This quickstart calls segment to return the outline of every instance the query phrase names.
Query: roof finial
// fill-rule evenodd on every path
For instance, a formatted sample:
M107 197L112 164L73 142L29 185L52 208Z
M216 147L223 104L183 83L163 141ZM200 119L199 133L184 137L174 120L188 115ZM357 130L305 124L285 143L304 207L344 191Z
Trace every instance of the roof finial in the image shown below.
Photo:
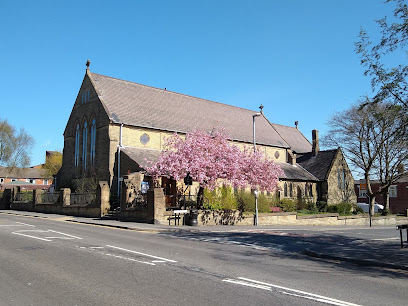
M262 115L263 113L263 109L265 107L261 104L259 108L260 108L260 111Z
M297 130L298 128L298 121L295 121L295 126Z
M92 62L88 59L86 63L87 69L88 71L89 69L89 67L91 63Z

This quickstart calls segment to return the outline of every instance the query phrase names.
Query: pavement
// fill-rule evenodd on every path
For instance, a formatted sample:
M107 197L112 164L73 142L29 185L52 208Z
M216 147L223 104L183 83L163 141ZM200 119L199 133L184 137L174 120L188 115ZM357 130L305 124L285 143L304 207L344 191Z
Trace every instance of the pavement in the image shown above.
M259 248L279 250L283 252L303 254L312 257L343 261L363 266L408 270L408 247L400 248L400 235L395 226L378 226L370 228L366 227L338 226L334 227L312 226L293 227L287 226L191 226L160 225L104 219L77 217L9 210L0 210L1 214L21 215L25 216L36 217L101 226L153 233L159 233L176 236L183 238L201 239L205 241L224 242L238 243ZM408 246L407 232L403 229L404 246Z

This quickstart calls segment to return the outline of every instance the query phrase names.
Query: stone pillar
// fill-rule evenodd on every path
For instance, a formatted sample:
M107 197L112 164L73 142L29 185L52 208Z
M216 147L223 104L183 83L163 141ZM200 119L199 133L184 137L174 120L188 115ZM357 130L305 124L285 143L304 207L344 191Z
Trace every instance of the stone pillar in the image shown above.
M71 189L69 188L62 188L60 192L61 192L61 194L60 196L62 200L62 205L65 206L71 205L70 204L70 199Z
M35 189L34 191L33 189L33 200L34 204L42 203L42 198L43 190L39 189Z
M165 198L164 193L162 188L152 188L150 189L149 189L147 194L148 200L148 211L149 217L153 222L155 224L160 224L160 220L164 218L164 214L166 210L165 205Z
M19 187L13 187L12 192L12 202L13 202L17 200L17 194L19 191Z
M10 204L12 196L12 190L10 189L5 189L3 193L2 199L1 200L3 204L3 209L10 209Z
M109 197L110 193L109 186L107 181L100 181L98 185L96 199L97 203L100 204L101 212L101 217L107 215L110 209L110 199Z

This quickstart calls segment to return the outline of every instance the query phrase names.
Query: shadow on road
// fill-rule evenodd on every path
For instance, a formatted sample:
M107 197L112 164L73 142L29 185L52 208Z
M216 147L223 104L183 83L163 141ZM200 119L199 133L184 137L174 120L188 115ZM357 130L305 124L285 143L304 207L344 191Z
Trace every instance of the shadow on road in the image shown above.
M393 265L397 268L402 265L408 270L408 249L401 249L400 244L398 240L379 241L354 238L331 233L290 233L278 231L258 231L256 232L239 232L235 233L227 232L166 232L159 234L177 238L185 239L218 244L235 245L245 247L238 251L241 255L252 256L263 255L267 254L275 258L308 259L314 261L322 261L326 262L331 259L341 259L341 269L347 269L364 271L376 276L385 275L393 277L404 278L408 277L408 271L389 269ZM306 252L309 256L313 253L323 255L321 258L306 256Z

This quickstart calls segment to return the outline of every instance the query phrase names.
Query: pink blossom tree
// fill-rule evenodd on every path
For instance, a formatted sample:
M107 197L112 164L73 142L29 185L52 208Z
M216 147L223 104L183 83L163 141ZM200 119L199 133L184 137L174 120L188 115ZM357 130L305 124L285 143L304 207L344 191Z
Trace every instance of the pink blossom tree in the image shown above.
M177 133L165 139L164 148L157 162L144 168L154 177L165 176L171 177L178 181L189 174L194 181L198 182L200 187L197 197L197 203L201 206L203 199L203 193L205 188L212 190L222 184L227 184L234 187L243 188L249 187L253 189L264 191L273 191L276 189L279 177L283 175L282 169L260 151L254 151L246 147L242 150L235 145L230 143L224 130L208 133L204 131L196 129L186 134L184 139L180 137Z

